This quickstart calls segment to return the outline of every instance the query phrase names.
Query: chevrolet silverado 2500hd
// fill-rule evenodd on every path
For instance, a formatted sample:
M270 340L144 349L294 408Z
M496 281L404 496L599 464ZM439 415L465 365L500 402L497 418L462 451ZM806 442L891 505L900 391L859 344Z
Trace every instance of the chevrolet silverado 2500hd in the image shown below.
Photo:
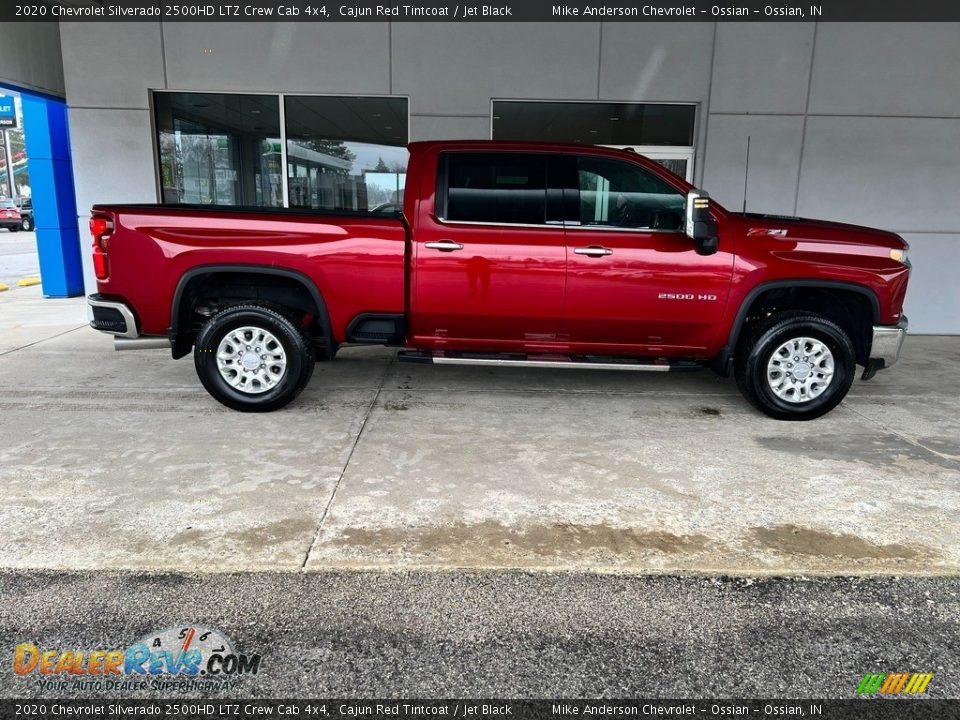
M908 322L901 312L910 269L904 240L891 232L815 220L733 213L656 163L631 152L596 147L479 141L411 143L402 211L395 214L196 206L96 205L90 219L98 293L89 297L94 328L115 335L116 348L169 347L175 359L191 353L202 385L221 403L242 411L270 411L288 404L308 383L316 360L331 360L343 344L401 345L398 360L412 362L585 368L627 371L667 371L709 366L724 375L733 374L746 399L773 418L805 420L835 408L849 390L859 363L865 380L897 360Z

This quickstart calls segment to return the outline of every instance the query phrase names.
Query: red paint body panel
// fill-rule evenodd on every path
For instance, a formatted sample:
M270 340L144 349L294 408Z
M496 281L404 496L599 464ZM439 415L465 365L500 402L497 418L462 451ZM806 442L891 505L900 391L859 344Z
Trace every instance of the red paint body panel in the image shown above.
M114 216L115 230L108 240L110 277L98 283L99 293L127 301L136 313L142 334L165 335L170 325L172 300L179 281L190 268L213 265L251 265L295 271L312 280L325 300L336 341L342 341L348 322L360 312L402 313L404 309L404 267L406 231L402 220L390 218L309 215L236 211L195 211L158 207L125 207L111 211L110 206L95 206L94 213L105 212Z
M566 305L563 320L563 332L575 343L603 344L616 337L631 346L629 352L645 355L694 356L704 354L717 332L727 300L734 257L734 237L723 237L717 254L706 257L697 255L690 240L681 232L649 232L606 230L572 227L567 230L568 266ZM595 246L613 250L610 256L592 257L575 254L574 249ZM677 296L682 299L661 299L662 294Z
M881 325L899 321L910 267L891 259L889 250L907 248L898 235L868 228L792 218L742 216L712 204L720 235L719 252L706 257L695 254L692 241L680 232L578 227L456 224L437 219L436 206L438 158L443 151L511 151L597 155L637 163L685 194L692 186L655 163L630 152L581 146L467 141L411 144L404 203L404 221L388 217L245 210L199 210L154 206L95 206L94 213L111 217L116 228L107 239L109 277L97 283L100 294L124 300L134 309L142 334L161 335L169 331L174 293L185 272L207 265L249 265L292 270L311 280L325 301L336 343L343 341L349 322L360 313L406 313L407 345L419 349L503 350L708 358L716 355L727 342L743 301L763 283L827 281L853 284L874 296ZM574 254L575 247L607 246L614 254L597 258ZM463 250L450 253L424 247L426 243L446 240L464 245Z

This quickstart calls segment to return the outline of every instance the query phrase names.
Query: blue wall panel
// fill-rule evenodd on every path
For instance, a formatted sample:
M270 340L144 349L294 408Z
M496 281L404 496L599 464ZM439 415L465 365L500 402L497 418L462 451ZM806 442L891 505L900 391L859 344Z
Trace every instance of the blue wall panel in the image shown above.
M26 147L29 164L43 294L52 297L66 297L84 294L82 262L70 150L67 109L63 101L22 93L22 102Z

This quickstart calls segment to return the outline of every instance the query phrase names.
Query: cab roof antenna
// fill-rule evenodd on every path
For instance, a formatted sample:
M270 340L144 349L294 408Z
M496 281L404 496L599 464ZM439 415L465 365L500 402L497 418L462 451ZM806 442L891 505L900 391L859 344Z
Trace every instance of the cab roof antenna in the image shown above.
M749 170L750 148L751 138L748 134L746 148L746 156L745 167L742 212L746 215L747 205L747 194Z

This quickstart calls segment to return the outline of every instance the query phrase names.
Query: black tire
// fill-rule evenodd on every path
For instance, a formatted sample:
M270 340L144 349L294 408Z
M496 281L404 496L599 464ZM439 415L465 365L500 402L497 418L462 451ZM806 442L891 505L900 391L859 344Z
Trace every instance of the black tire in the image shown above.
M760 323L747 334L739 344L735 361L735 378L741 391L748 401L770 417L781 420L809 420L822 416L838 405L846 395L855 377L856 363L854 347L847 333L834 322L817 314L801 311L780 313ZM833 356L834 372L826 388L815 397L799 402L789 402L776 394L767 379L768 364L775 351L790 339L808 337L822 342Z
M202 384L213 397L227 407L244 412L269 412L287 405L306 387L314 369L313 343L301 326L276 310L262 305L246 304L227 308L210 318L198 335L194 350L195 367ZM232 331L248 326L268 331L283 348L287 363L283 374L275 386L260 392L246 392L232 386L219 371L217 355L218 349L225 336Z
M28 232L33 230L33 223L32 218L23 218L21 225L21 229Z
M8 228L9 232L14 233L18 232L20 230L20 226L11 226Z

